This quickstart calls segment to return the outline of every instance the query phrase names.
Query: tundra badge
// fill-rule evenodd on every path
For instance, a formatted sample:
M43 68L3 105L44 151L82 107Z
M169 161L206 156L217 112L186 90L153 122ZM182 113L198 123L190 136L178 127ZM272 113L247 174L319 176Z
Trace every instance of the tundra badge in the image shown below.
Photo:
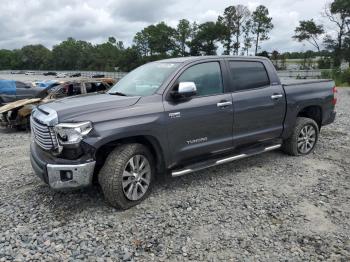
M181 117L181 113L179 112L172 112L174 113L169 113L169 117L172 118L177 118Z

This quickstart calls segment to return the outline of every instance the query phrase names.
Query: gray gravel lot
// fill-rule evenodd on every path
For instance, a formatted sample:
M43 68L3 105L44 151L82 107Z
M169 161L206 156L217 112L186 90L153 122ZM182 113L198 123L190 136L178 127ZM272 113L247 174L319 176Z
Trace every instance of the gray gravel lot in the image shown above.
M338 115L335 123L322 129L320 140L315 153L305 157L291 157L276 151L252 157L178 178L162 180L157 183L150 197L138 206L126 211L115 210L106 204L99 188L95 187L80 191L63 193L53 192L34 175L30 165L28 152L30 133L0 129L0 261L15 260L76 261L80 260L99 261L243 261L316 261L320 260L339 261L350 261L350 88L343 88L338 91Z

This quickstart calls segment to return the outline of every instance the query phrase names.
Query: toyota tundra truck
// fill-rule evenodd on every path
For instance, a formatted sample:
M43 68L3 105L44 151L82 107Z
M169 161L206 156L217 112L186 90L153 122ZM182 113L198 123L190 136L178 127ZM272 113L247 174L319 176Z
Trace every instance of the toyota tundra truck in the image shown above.
M31 120L32 139L31 148L31 164L36 174L53 189L59 190L85 187L97 182L100 185L106 199L112 206L123 209L132 207L147 197L155 180L163 175L179 176L254 155L281 148L283 152L293 156L301 156L309 154L314 150L322 126L332 123L335 119L336 89L332 80L292 80L281 82L272 63L268 59L261 57L216 56L203 56L167 59L146 64L129 73L105 94L95 93L57 100L37 107L32 113Z

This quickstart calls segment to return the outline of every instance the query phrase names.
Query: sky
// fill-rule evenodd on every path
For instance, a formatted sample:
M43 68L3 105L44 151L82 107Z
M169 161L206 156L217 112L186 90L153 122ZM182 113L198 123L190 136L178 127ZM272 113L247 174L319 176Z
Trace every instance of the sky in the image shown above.
M260 4L265 5L269 10L274 27L270 34L270 39L262 43L261 50L276 50L280 52L314 50L312 46L306 43L299 43L291 39L299 20L307 20L313 18L316 22L324 25L327 33L333 34L332 24L322 15L325 5L332 0L258 0L254 1L216 0L98 0L0 0L0 49L14 49L30 44L42 44L49 48L69 37L89 41L95 44L105 42L109 36L113 36L119 41L123 41L125 46L131 46L134 34L149 25L163 21L169 25L175 27L180 19L186 19L199 22L215 21L227 6L241 4L245 5L252 11Z

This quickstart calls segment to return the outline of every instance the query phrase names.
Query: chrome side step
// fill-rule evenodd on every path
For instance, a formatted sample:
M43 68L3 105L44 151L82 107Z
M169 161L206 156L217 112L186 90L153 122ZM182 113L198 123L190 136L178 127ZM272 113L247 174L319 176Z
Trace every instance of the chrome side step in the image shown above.
M252 153L244 153L237 155L232 156L223 158L210 163L206 163L202 165L193 165L194 167L189 166L189 167L182 170L176 170L172 172L172 177L182 176L183 175L187 174L204 169L222 164L231 162L240 159L259 154L264 152L271 151L277 149L281 147L281 144L276 144L278 145L273 145L265 148L262 150L257 151Z

